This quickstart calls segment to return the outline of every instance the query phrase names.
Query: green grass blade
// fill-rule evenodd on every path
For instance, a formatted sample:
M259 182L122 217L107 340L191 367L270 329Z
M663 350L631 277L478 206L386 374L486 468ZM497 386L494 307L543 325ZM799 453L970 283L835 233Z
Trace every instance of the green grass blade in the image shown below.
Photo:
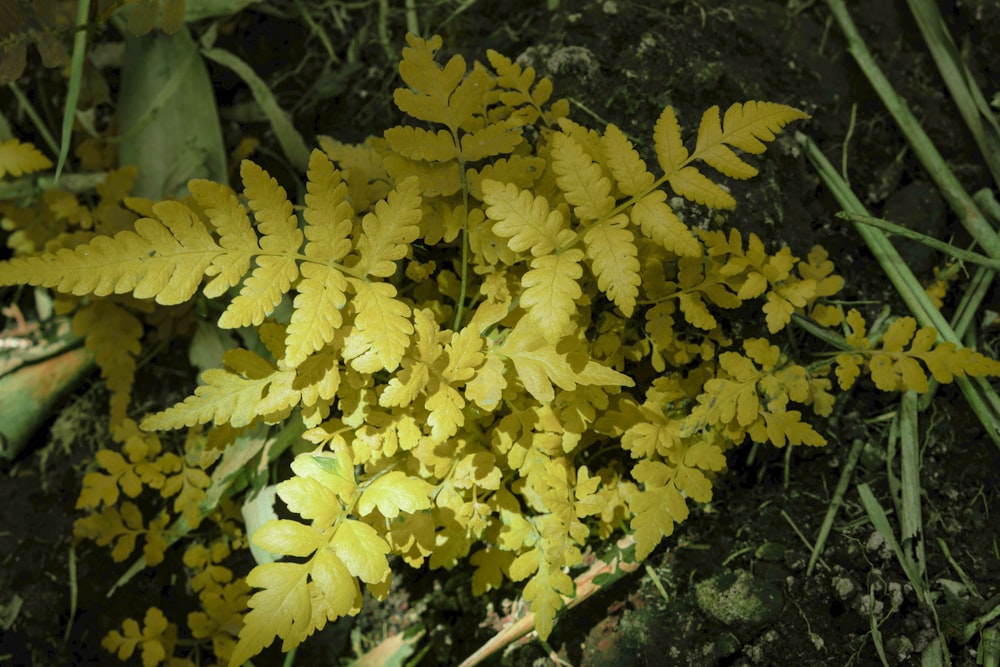
M845 496L860 456L863 451L865 442L860 439L855 439L846 461L842 469L840 479L830 502L818 535L812 549L806 572L806 577L811 574L824 548L838 511L843 504Z
M941 75L963 119L970 131L995 182L1000 186L1000 126L951 37L947 31L937 2L926 0L908 0L908 4Z
M931 605L932 603L928 596L929 592L915 565L902 549L895 536L888 518L883 509L867 484L862 483L856 486L862 503L873 526L883 537L893 552L922 605Z
M962 346L961 340L933 303L896 249L881 231L860 223L855 223L855 227L866 243L910 311L922 326L934 326L944 340ZM969 377L956 377L956 383L995 445L1000 448L1000 399L988 382L973 382ZM796 137L825 185L829 188L839 203L847 212L871 217L866 209L815 143L802 133L797 133Z
M1000 259L1000 238L971 198L962 187L901 97L897 95L868 50L847 10L843 0L829 0L828 4L835 19L848 40L849 50L906 137L908 142L928 174L968 231L990 257Z
M61 141L55 173L55 182L58 182L68 156L77 105L81 89L84 61L87 43L87 28L90 4L90 0L79 0L77 8L76 26L70 70L69 84L65 104L61 132Z
M912 390L903 393L901 400L901 407L898 414L899 424L901 466L900 471L901 496L900 509L900 530L902 547L914 564L918 575L924 580L925 574L925 553L921 506L919 424L917 405L918 401L918 394Z
M872 226L885 232L914 240L963 261L977 264L995 270L1000 270L1000 260L984 256L980 254L965 250L884 219L842 211L838 216L847 220Z
M277 100L267 85L248 64L230 52L219 48L210 48L203 51L204 56L234 71L249 87L257 102L267 117L282 149L289 162L296 170L304 172L308 166L310 152L301 135L292 123L287 113L280 106Z

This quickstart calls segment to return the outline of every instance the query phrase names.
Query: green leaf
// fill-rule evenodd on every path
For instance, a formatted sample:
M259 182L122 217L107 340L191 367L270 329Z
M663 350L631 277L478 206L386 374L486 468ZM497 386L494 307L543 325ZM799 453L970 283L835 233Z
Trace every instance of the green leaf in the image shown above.
M118 108L119 125L122 129L119 159L121 165L135 165L139 170L132 194L157 200L186 194L186 183L192 178L204 178L221 183L227 182L226 156L212 83L196 45L186 28L171 36L155 34L140 39L126 34Z

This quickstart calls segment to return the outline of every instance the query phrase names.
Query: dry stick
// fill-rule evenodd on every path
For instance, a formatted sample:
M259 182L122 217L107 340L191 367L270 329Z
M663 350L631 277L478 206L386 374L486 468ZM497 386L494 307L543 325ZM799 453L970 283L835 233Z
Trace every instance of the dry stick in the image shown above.
M575 595L571 598L564 597L566 609L570 609L590 597L611 581L605 581L601 584L594 583L596 578L603 575L610 576L612 581L639 568L639 563L624 562L616 555L608 561L597 561L585 572L575 579ZM489 656L526 636L534 636L534 614L529 612L502 630L461 663L458 667L472 667L479 664ZM627 535L617 542L618 553L627 549L635 542L633 536Z
M932 180L968 231L990 257L1000 260L1000 238L970 196L966 193L903 100L894 90L873 59L851 18L842 0L827 0L831 11L848 40L849 50L906 137L911 147Z

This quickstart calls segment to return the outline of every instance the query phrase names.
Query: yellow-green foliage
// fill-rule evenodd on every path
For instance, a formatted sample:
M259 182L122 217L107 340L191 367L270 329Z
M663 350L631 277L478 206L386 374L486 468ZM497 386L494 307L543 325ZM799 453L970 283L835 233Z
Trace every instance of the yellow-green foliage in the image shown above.
M301 424L313 449L296 457L276 494L299 519L268 522L251 537L262 550L294 559L260 563L245 580L255 591L234 648L232 620L248 591L214 582L211 614L188 623L196 637L219 636L221 658L239 665L280 636L287 651L336 617L359 612L363 585L378 598L387 594L393 555L410 566L450 567L467 556L475 567L475 593L498 587L505 579L522 582L541 637L548 636L587 546L628 526L641 560L688 515L688 500L710 501L714 476L726 467L725 451L748 439L777 446L827 443L804 414L829 415L834 404L828 365L810 371L763 337L731 342L722 312L758 301L762 330L779 333L797 312L830 327L842 323L839 309L823 302L844 285L821 247L801 259L788 247L770 253L756 236L690 229L671 208L671 195L720 210L737 203L707 165L727 178L748 179L758 171L736 152L760 154L786 124L807 116L782 104L753 101L705 111L690 151L672 107L664 110L651 132L659 176L614 124L595 132L568 119L566 101L551 101L552 84L492 51L488 67L454 56L442 67L434 58L442 40L407 37L395 101L415 122L353 147L326 138L310 158L304 207L297 210L275 179L249 160L241 166L242 192L209 181L191 181L189 201L133 202L144 216L107 234L0 265L0 284L38 284L87 299L80 312L101 308L76 323L96 349L105 377L127 397L135 354L123 354L113 331L142 304L179 305L203 296L217 306L219 328L254 327L263 347L226 352L223 366L205 371L193 396L140 420L146 431L208 426L208 441L223 446L257 424ZM105 509L82 522L79 531L127 553L143 531L149 561L162 552L161 523L148 526L119 492L133 498L144 484L177 499L170 511L196 523L208 483L202 435L189 436L190 458L163 459L154 436L140 433L119 407L115 414L125 455L103 451L85 483L79 506ZM884 389L925 388L919 358L939 381L964 373L1000 371L982 356L933 345L933 335L901 319L874 350L854 312L846 318L854 351L836 359L843 387L865 367ZM160 616L106 640L123 656L170 631Z

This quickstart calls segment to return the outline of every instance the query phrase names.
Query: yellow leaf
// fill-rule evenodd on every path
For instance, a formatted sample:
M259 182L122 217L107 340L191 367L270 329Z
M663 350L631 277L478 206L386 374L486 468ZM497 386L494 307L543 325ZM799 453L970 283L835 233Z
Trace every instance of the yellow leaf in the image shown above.
M343 508L336 492L314 479L303 477L295 476L278 484L277 494L285 503L290 511L297 513L303 518L314 522L317 527L322 528L332 526L343 514ZM281 551L272 551L273 554Z
M137 622L132 619L126 619L122 625L123 634L114 629L100 641L103 648L118 655L119 659L126 660L133 655L136 648L141 648L143 667L155 667L173 656L173 643L176 638L176 628L171 628L161 610L151 606L146 613L141 631Z
M812 426L801 421L801 412L791 411L774 413L764 412L763 416L766 424L767 433L771 443L778 447L783 447L786 441L793 445L803 444L811 446L824 446L828 443L825 438L815 431Z
M687 322L701 329L709 331L713 329L717 326L717 321L708 309L701 295L696 293L686 292L678 296L678 302L681 310L684 315Z
M277 637L283 638L285 650L299 644L315 630L309 588L307 584L312 564L276 562L256 566L247 577L247 584L260 589L247 602L251 610L244 618L238 641L229 662L230 667L237 667L244 664Z
M731 209L736 207L736 200L720 186L706 177L693 166L685 166L670 174L668 181L672 189L679 195L693 202L715 209Z
M240 282L249 270L251 259L260 251L256 234L253 230L247 213L236 194L227 186L202 179L196 179L189 182L188 187L198 205L202 207L219 235L219 243L223 251L214 258L210 268L206 270L206 275L217 276L204 287L204 294L210 298L218 297Z
M421 200L418 190L418 182L416 178L406 178L384 200L377 202L372 213L367 214L362 221L363 232L358 244L359 263L353 268L362 274L382 277L392 276L396 270L396 262L406 256L410 245L418 237L421 214L420 208Z
M672 107L666 106L654 126L654 145L658 160L665 176L670 176L688 162L689 157L688 152L683 143L680 126Z
M318 549L325 545L327 538L314 527L305 525L296 521L282 519L268 521L258 528L251 536L253 543L268 552L296 557L308 557Z
M307 240L305 251L306 257L319 262L340 261L351 251L350 235L353 229L354 211L348 199L348 189L339 172L321 151L315 149L310 156L305 209L303 215L306 222L304 233Z
M262 234L259 243L262 252L256 257L256 267L245 281L239 293L219 319L219 326L223 328L236 328L250 325L259 326L274 309L299 275L297 257L304 238L284 189L260 167L246 159L240 166L245 196L257 222L257 228Z
M608 164L616 183L623 194L632 197L640 197L644 195L652 188L655 179L648 170L647 166L626 136L617 126L609 123L601 139L601 146Z
M866 337L866 325L862 316L857 310L852 308L849 311L846 317L846 322L851 332L846 337L847 343L856 349L865 350L871 347L870 341Z
M377 477L366 486L358 502L358 511L361 516L366 516L376 507L383 516L390 519L397 517L400 512L410 514L431 507L429 496L433 489L432 485L421 479L411 477L400 471L391 471Z
M835 372L841 389L846 390L852 386L859 375L864 358L859 354L841 354L836 357L837 367Z
M520 190L515 184L505 184L491 180L483 180L482 185L484 202L487 206L485 213L489 219L495 221L491 228L497 236L508 239L508 246L515 252L529 251L536 257L548 255L572 238L562 214L555 210L550 211L548 201L542 196L536 197L526 190Z
M512 153L522 141L523 137L519 130L521 124L511 118L510 120L490 123L483 128L461 136L461 158L467 162L474 162L499 155Z
M426 399L424 407L430 412L427 421L431 428L431 438L439 442L443 442L454 435L465 422L465 416L462 410L465 405L465 401L461 394L451 386L441 384L438 389Z
M443 129L435 132L421 128L406 126L396 126L385 131L383 136L392 150L411 160L442 161L456 160L459 156L460 152L451 133Z
M501 358L490 353L483 365L478 370L474 378L465 385L465 394L468 399L474 402L486 411L493 411L499 404L504 390L507 386L507 382L504 376L505 366Z
M453 118L448 106L448 101L455 89L462 80L466 71L466 65L462 56L454 55L443 68L435 62L434 56L442 43L440 36L435 36L428 40L424 40L411 33L406 35L406 40L409 46L404 48L399 66L400 76L410 89L400 87L395 90L394 97L395 104L400 110L416 119L448 125L453 131L457 130L457 123L453 124Z
M576 313L575 301L583 294L578 281L584 275L580 262L584 256L583 251L573 248L556 255L547 255L534 258L531 262L531 268L522 278L521 283L524 290L521 295L520 305L524 308L546 338L554 341L566 334L572 317Z
M307 357L333 341L336 333L342 324L341 310L346 304L347 279L339 269L316 263L306 263L301 266L302 279L296 287L298 293L293 302L293 311L287 330L285 363L291 368L299 366Z
M141 298L155 298L161 305L175 305L191 298L206 270L220 251L202 224L186 206L176 202L162 202L153 208L165 221L143 218L135 222L135 231L121 231L113 237L97 236L88 243L51 254L13 259L0 265L0 285L27 284L43 286L78 295L92 294L98 296L134 292Z
M703 247L687 226L683 224L666 202L666 193L661 190L655 190L636 202L631 211L632 221L639 226L645 235L677 255L689 257L700 257L703 253Z
M483 361L484 357L482 350L485 341L474 326L467 326L459 332L452 332L450 343L446 347L447 365L443 372L443 377L450 382L456 383L467 382L473 379L476 375L476 369Z
M347 519L339 524L330 542L330 547L335 555L342 561L352 575L370 584L376 584L383 581L390 573L388 562L385 556L390 550L389 546L372 527L359 521Z
M670 536L673 532L675 523L680 523L688 517L688 510L684 499L673 483L673 470L662 462L642 460L632 470L632 476L646 488L642 491L637 493L629 500L629 508L634 515L630 523L636 543L636 559L641 561L646 558L664 537Z
M494 351L511 359L526 390L541 403L551 402L555 398L552 382L563 389L574 390L578 384L593 385L634 386L633 380L627 376L589 360L580 370L576 370L565 356L559 353L554 346L545 339L534 325L522 319L509 334L504 344L496 347Z
M227 423L236 429L248 425L256 418L264 390L271 381L271 376L260 379L248 379L221 369L210 369L201 374L202 383L193 394L179 404L155 414L146 416L142 422L142 428L149 430L168 430L213 422L217 424Z
M408 364L404 358L404 368L392 378L383 390L379 397L379 404L383 407L408 407L426 387L430 379L430 370L426 363L420 362Z
M470 556L469 561L475 568L472 581L472 590L474 595L480 595L493 589L497 589L503 584L504 574L509 568L515 557L511 552L489 546L474 553Z
M17 177L51 167L51 161L40 152L36 147L29 143L23 143L16 139L10 139L0 143L0 180L8 174Z
M345 348L345 356L359 372L373 372L382 368L392 372L397 368L410 341L410 337L414 330L409 318L411 309L396 297L396 289L391 283L371 283L349 277L349 281L356 293L353 303L357 311L354 322L355 328L354 335L358 346L349 356Z
M912 338L916 330L916 320L911 317L902 317L892 322L886 331L882 338L882 349L888 353L894 353L902 351L906 345Z
M757 175L758 170L740 159L731 149L724 145L723 132L721 126L718 106L713 106L704 112L699 129L694 156L702 160L720 172L732 178L741 179L746 179Z
M587 254L591 261L592 269L598 280L598 287L622 312L627 317L631 317L634 310L641 280L639 273L640 266L637 257L638 252L632 232L625 227L627 220L623 214L613 219L604 220L590 227L584 236Z
M564 605L563 596L568 597L574 594L575 588L573 580L560 568L551 566L543 561L536 575L529 580L523 591L523 597L530 605L531 612L535 615L534 626L539 637L544 640L550 635L554 624L556 614Z
M614 207L614 200L611 196L611 181L603 174L601 169L576 141L567 134L560 132L552 136L552 168L556 176L556 182L567 200L574 208L574 212L581 221L589 221L603 219Z
M781 297L777 292L772 291L767 294L767 302L762 309L765 314L765 320L770 333L775 334L786 326L790 321L795 309L794 305L786 299Z
M111 400L111 424L116 427L125 419L135 375L137 357L142 349L141 341L144 335L143 324L136 316L111 299L99 299L80 307L73 318L72 325L75 334L85 337L86 348L94 353L96 361L112 395Z
M792 107L776 103L757 101L749 101L742 104L736 103L730 106L725 114L720 140L748 153L759 154L766 150L765 142L774 141L776 133L780 132L787 123L797 120L810 118L808 115Z

